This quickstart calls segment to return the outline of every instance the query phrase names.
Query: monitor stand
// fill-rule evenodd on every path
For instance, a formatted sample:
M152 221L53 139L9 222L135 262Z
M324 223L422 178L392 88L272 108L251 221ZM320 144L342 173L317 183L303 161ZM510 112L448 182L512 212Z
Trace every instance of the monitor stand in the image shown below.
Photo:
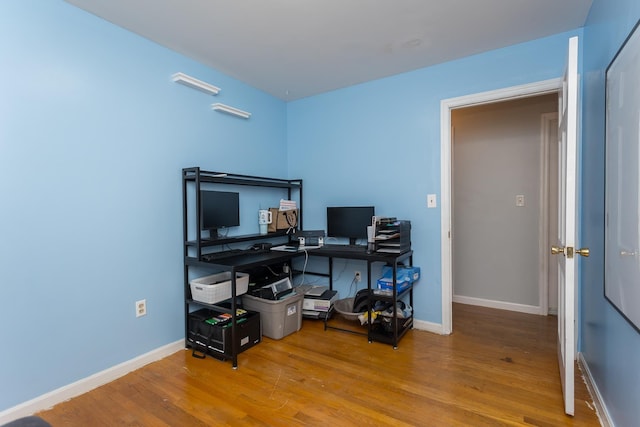
M212 241L227 237L225 236L227 235L221 235L219 232L220 229L209 229L209 236L207 240Z

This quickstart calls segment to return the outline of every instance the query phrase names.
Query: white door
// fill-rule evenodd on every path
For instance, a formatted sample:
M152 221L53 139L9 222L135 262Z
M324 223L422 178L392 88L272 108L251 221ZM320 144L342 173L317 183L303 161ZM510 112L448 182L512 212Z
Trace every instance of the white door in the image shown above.
M565 412L570 415L574 415L574 378L575 344L576 269L575 255L580 254L588 257L588 249L575 250L577 230L576 215L577 166L578 130L578 38L574 37L569 40L568 60L559 101L559 197L558 246L552 247L552 253L557 255L558 267L558 355L565 408Z

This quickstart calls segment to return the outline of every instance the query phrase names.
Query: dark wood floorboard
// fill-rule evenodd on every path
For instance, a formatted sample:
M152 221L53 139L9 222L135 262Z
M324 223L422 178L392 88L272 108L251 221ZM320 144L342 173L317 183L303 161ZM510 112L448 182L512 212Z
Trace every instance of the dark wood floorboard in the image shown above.
M190 351L180 351L160 361L150 364L115 381L38 414L55 426L289 426L293 425L334 426L600 426L580 372L576 367L576 413L573 418L564 414L556 354L556 318L454 304L454 333L447 337L413 329L402 339L397 350L388 345L368 342L366 337L332 330L325 331L321 321L305 320L300 331L278 340L264 338L262 343L239 355L239 369L233 370L230 363L208 358L204 360L193 358Z

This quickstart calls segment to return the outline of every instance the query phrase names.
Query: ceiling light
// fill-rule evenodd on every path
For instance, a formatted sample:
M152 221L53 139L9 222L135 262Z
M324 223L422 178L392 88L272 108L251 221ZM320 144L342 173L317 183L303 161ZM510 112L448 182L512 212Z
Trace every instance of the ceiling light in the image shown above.
M212 108L215 110L233 115L247 119L251 116L251 113L220 103L214 103L216 104L212 104Z
M177 73L173 74L172 79L173 81L198 90L211 95L217 95L221 89L217 87L180 72Z

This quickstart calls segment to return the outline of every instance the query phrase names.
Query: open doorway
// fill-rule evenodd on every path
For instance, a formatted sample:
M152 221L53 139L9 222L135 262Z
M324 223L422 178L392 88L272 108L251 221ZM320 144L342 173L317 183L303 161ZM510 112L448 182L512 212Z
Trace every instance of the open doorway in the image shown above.
M554 93L455 109L451 111L452 137L452 257L453 301L468 304L536 314L548 314L548 308L557 309L556 299L549 299L547 266L549 254L547 242L555 235L557 215L552 212L551 199L557 199L557 178L550 179L549 174L558 169L550 155L557 153L557 143L550 142L549 138L558 138L550 119L557 116L558 95Z
M452 126L452 114L454 110L510 101L519 100L547 95L555 96L561 87L561 79L554 79L540 82L488 92L444 100L441 103L441 194L442 206L441 213L442 227L441 231L442 255L442 334L448 334L452 332L452 305L454 293L453 282L453 255L454 231L453 168L455 164L453 145L456 130ZM548 268L548 264L545 260L549 236L540 230L548 230L548 224L543 223L534 227L538 231L539 247L539 253L535 256L537 265L540 270L536 272L536 283L540 281L547 281L547 277L541 276L543 268ZM541 304L542 298L538 290L538 303L534 305L516 302L512 308L523 306L527 308L522 311L535 311L546 315L547 303ZM521 200L519 191L509 197L514 208L517 202L527 204L527 195ZM517 242L511 242L505 246L498 247L496 256L499 260L501 253L508 253ZM545 118L538 116L538 144L542 145L539 138L550 138L549 134L543 136L541 121L544 122ZM530 160L540 168L542 151L540 155ZM546 183L538 183L539 186L547 185L549 177L540 172L540 176L545 176ZM542 195L532 195L533 199L543 200ZM486 247L475 251L487 252ZM491 300L491 298L481 298L472 296L472 298ZM504 267L498 260L497 268ZM493 288L494 296L500 292ZM547 118L547 126L551 124Z

